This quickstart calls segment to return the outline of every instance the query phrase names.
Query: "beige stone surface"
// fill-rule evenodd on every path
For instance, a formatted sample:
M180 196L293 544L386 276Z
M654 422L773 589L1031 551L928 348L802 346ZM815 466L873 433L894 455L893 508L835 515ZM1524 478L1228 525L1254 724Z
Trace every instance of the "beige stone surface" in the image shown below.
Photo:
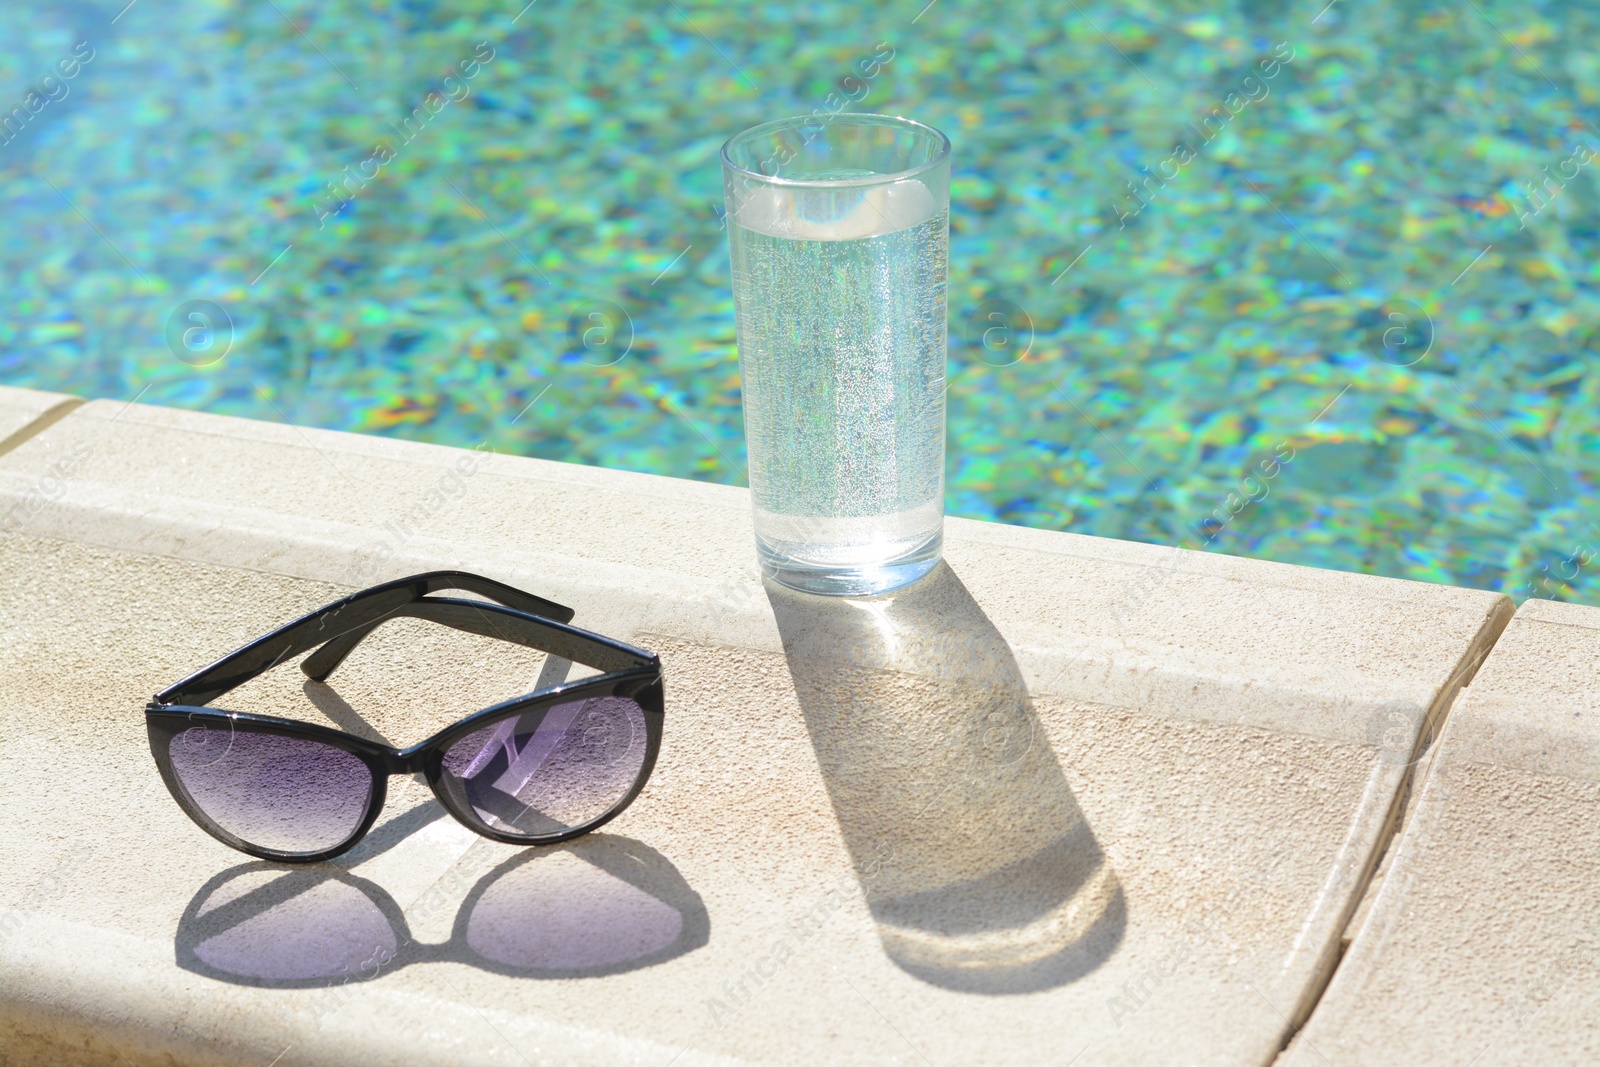
M100 1063L365 1063L722 1062L1198 1064L1268 1063L1319 990L1389 825L1417 739L1503 626L1509 602L1488 594L964 521L948 523L948 565L912 589L874 600L818 600L763 586L755 570L744 490L144 407L92 402L0 459L0 506L79 441L93 450L64 500L0 546L0 805L7 933L0 962L0 1062L53 1062L69 1047ZM145 747L139 709L153 689L346 588L437 566L463 566L574 605L579 623L659 650L667 668L668 718L661 764L642 799L601 833L561 849L521 851L481 841L433 812L425 788L397 789L371 843L307 874L254 863L201 835L167 797ZM539 657L395 623L322 688L285 666L223 703L360 725L402 744L533 682ZM327 952L329 928L403 941L394 963L308 989L255 979L295 944Z
M1289 1065L1590 1065L1600 1062L1600 609L1541 601L1525 602L1450 715L1427 769L1420 795L1368 917L1309 1023L1285 1058Z

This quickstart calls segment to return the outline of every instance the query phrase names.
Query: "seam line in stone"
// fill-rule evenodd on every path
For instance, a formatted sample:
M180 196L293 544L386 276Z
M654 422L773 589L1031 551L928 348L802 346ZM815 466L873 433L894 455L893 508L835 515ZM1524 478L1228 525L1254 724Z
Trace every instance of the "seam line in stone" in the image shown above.
M1403 836L1409 798L1420 788L1419 769L1433 762L1424 758L1440 737L1449 714L1498 643L1517 612L1517 605L1506 596L1495 601L1476 636L1444 683L1418 734L1406 772L1396 789L1385 823L1352 896L1349 913L1326 951L1326 961L1302 997L1301 1004L1285 1030L1277 1052L1267 1062L1269 1066L1279 1063L1300 1032L1306 1027L1365 926L1376 901L1362 914L1362 903L1385 862ZM1360 929L1350 929L1359 914L1364 918Z
M69 397L60 401L28 423L0 441L0 457L4 456L49 428L86 403L83 398Z

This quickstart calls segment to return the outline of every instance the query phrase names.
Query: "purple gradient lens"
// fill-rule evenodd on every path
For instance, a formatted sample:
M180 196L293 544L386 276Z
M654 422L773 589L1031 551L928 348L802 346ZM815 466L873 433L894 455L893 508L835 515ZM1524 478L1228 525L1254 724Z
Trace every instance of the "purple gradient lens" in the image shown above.
M608 813L627 795L639 777L648 745L643 709L631 698L609 696L573 701L502 719L455 742L443 756L441 785L459 801L467 803L492 829L530 836L549 835L582 826Z
M172 737L169 749L172 769L198 808L219 827L254 846L289 853L315 853L330 849L349 839L362 824L373 792L373 774L360 758L342 749L302 738L246 731L209 723L196 725Z

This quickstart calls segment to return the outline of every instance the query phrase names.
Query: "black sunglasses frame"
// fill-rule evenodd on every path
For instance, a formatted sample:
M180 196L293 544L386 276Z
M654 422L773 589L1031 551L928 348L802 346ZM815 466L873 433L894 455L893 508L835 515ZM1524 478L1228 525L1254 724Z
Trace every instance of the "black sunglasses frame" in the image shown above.
M261 859L294 863L316 862L338 856L356 845L375 822L385 803L388 777L422 772L438 801L460 822L486 838L517 845L553 844L587 834L617 816L644 790L660 751L665 695L659 659L651 652L568 625L572 610L466 571L437 571L388 582L343 598L263 636L156 694L145 710L150 748L162 778L173 798L198 826L224 844ZM361 640L387 620L406 616L423 618L469 632L517 643L602 670L600 675L519 696L474 713L413 746L394 748L333 728L297 720L237 712L206 706L210 701L287 660L316 648L300 665L306 676L323 682ZM613 807L583 824L550 834L513 834L488 825L467 802L443 786L443 755L456 740L501 720L546 711L557 704L608 696L632 699L643 712L647 749L633 785ZM359 758L372 774L367 809L357 829L341 843L317 852L284 852L245 841L217 824L191 797L172 765L170 749L175 738L195 727L295 737L341 749ZM442 589L459 589L493 599L496 603L428 595Z

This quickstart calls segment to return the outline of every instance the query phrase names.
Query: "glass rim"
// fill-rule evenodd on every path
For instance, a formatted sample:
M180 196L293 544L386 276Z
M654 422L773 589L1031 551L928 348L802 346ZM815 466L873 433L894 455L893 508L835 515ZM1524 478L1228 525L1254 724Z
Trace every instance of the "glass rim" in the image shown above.
M767 184L812 188L859 188L891 183L923 174L948 161L951 153L951 143L948 137L937 128L897 115L841 112L819 120L815 115L794 116L761 123L733 135L721 146L720 157L725 169ZM733 162L728 151L737 142L781 129L844 124L896 127L931 134L938 148L934 156L926 162L905 170L856 178L830 179L794 179L762 174Z

